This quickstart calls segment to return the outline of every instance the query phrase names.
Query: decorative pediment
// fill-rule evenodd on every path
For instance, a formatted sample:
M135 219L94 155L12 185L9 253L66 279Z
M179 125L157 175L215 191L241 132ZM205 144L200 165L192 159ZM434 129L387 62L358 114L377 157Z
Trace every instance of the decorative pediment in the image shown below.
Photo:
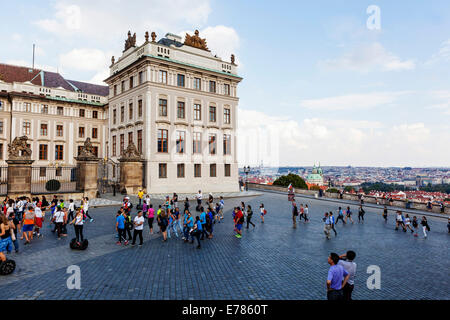
M210 51L207 47L206 39L203 39L199 37L199 31L197 30L196 29L193 36L192 36L187 33L186 34L185 38L184 45L192 46L193 47L207 51Z

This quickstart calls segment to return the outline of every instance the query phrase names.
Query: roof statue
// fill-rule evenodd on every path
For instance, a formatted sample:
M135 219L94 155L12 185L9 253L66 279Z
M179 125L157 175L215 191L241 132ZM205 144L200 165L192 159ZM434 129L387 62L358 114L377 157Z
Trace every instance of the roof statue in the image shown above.
M112 55L111 61L111 65L114 65L115 61L115 57L113 56Z
M125 150L122 152L120 160L142 160L142 155L138 150L133 142L130 142Z
M206 39L203 39L199 37L199 31L197 30L196 29L193 36L192 36L187 33L186 34L184 44L190 46L200 49L208 51L210 51L207 47Z
M95 159L97 158L94 153L94 148L90 140L90 138L87 138L85 141L83 146L82 146L78 156L78 158L89 159Z
M24 135L25 136L17 137L11 142L13 143L8 144L8 159L11 160L30 160L32 151L31 150L27 143L28 137Z
M129 48L137 46L136 45L136 34L135 32L133 36L131 36L131 31L128 31L128 37L125 41L125 47L124 51L128 50Z
M149 34L147 30L145 33L145 42L148 42L149 38Z
M152 32L151 34L152 42L155 42L157 36L155 32Z
M234 66L235 62L235 58L234 54L231 54L231 64L233 64Z

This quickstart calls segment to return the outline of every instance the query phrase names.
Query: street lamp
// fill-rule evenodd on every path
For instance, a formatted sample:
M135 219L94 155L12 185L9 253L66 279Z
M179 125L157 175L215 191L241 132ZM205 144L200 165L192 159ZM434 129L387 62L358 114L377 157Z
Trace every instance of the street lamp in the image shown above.
M245 189L247 192L248 190L248 174L250 171L250 166L245 167L244 165L244 173L246 174Z

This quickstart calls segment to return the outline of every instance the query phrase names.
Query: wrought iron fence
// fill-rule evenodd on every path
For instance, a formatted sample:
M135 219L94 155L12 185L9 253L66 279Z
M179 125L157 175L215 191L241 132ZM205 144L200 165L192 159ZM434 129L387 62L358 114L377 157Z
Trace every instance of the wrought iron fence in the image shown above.
M8 171L8 167L6 166L0 166L0 195L7 195L7 183Z
M65 167L61 166L62 167L32 167L31 186L31 193L34 194L61 193L77 192L77 181L79 178L79 169L75 166L69 166Z
M116 191L118 191L118 186L120 179L120 163L115 162L110 159L104 160L102 159L98 165L98 190L100 194L113 193L113 189L117 187Z

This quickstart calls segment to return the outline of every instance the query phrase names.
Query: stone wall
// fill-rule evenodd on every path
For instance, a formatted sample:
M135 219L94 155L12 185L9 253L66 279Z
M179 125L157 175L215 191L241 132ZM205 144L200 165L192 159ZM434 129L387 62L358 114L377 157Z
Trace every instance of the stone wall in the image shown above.
M267 190L285 192L287 195L287 188L278 186L249 183L248 184L249 188L260 190ZM441 213L440 206L434 204L431 210L427 208L426 204L420 203L411 202L409 209L415 209L423 211L427 211L435 213ZM376 204L378 199L378 204L383 205L389 205L388 201L380 198L376 199L375 197L364 195L364 203ZM311 196L318 197L319 191L295 189L295 194L302 194ZM357 194L343 193L343 200L359 201L359 198ZM406 208L408 202L401 200L394 200L391 206L402 208ZM335 199L339 199L339 193L334 193L324 192L323 197ZM444 214L450 214L450 207L446 206L444 210Z

